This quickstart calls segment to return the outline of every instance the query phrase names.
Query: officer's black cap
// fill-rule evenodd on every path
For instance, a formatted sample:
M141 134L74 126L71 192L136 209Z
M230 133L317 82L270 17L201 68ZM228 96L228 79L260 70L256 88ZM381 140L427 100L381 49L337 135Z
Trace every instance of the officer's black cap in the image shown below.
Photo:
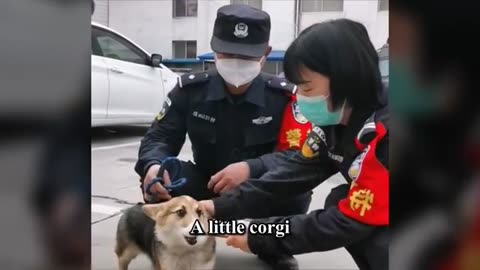
M269 15L265 12L247 5L241 5L235 4L221 7L217 12L211 44L212 50L217 53L234 54L251 57L259 57L264 55L269 43L271 23Z

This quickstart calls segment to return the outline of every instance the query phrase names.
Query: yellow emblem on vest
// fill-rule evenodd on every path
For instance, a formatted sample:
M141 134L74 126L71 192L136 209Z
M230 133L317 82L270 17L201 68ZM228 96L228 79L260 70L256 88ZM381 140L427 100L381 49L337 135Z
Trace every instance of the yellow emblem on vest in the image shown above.
M286 131L286 139L289 144L289 147L300 147L300 140L302 135L300 129L294 129Z

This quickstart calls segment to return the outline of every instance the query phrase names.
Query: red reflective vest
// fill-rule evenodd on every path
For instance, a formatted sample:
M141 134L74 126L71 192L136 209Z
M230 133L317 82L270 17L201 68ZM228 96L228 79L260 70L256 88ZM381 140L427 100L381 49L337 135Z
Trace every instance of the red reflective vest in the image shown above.
M296 96L292 95L289 103L288 103L284 112L280 130L278 137L277 151L292 150L299 150L304 143L312 127L311 123L301 114L296 101Z

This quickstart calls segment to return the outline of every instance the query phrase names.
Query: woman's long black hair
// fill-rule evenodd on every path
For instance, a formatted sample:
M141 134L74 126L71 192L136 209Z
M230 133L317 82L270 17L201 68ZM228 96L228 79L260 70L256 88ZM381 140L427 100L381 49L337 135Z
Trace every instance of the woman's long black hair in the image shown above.
M362 24L346 19L338 19L315 24L305 29L289 47L285 54L284 65L285 77L295 85L304 82L300 72L301 68L305 67L326 76L330 79L330 92L333 108L337 109L342 106L345 99L354 109L369 110L374 110L384 105L383 94L383 88L378 63L378 54L370 40L367 30Z

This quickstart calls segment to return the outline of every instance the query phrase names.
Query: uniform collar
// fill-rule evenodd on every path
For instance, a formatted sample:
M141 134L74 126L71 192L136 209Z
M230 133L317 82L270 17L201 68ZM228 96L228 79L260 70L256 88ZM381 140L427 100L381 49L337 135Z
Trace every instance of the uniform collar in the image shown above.
M247 90L244 97L244 101L246 101L250 103L261 107L265 107L265 89L266 85L260 74L252 82L250 86ZM209 89L206 100L209 101L214 101L221 100L228 97L228 95L225 88L225 84L221 76L217 73L211 77L210 82Z
M353 109L350 117L349 122L345 129L345 131L341 140L342 145L345 147L345 151L347 155L357 152L354 142L355 139L367 120L375 111L374 109L361 109Z
M215 74L211 76L209 84L207 97L206 100L209 101L215 101L224 99L227 95L224 89L225 87L224 82L220 75L216 72Z

